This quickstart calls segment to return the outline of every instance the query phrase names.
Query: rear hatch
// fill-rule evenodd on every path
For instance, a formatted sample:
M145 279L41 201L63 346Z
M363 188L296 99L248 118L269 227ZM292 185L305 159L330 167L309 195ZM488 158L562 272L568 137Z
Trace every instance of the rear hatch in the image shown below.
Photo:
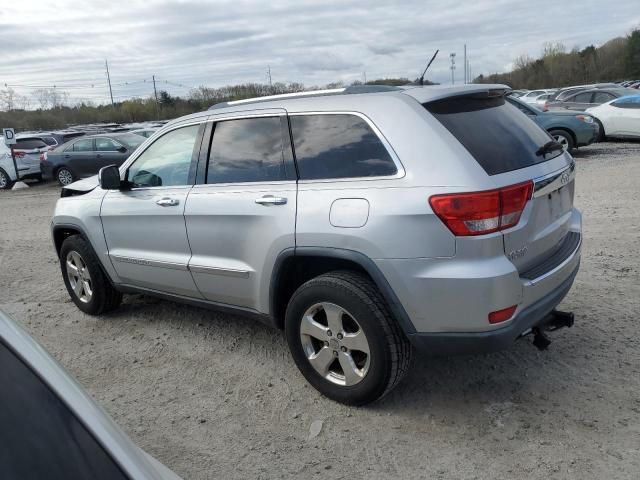
M495 176L497 188L524 182L532 182L532 197L527 203L517 224L509 228L501 229L504 241L504 252L523 276L528 277L528 273L539 271L539 267L564 248L570 248L564 243L577 240L568 234L573 206L575 167L570 155L557 148L549 134L504 99L501 91L491 91L451 97L424 104L425 108L467 149L488 175Z
M38 138L23 138L17 139L17 143L14 148L19 170L36 170L40 167L41 154L46 154L51 148L45 142Z

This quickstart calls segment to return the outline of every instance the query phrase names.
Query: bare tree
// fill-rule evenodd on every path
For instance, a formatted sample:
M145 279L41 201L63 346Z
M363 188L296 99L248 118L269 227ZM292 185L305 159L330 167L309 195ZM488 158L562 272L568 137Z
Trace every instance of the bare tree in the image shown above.
M16 104L17 96L15 90L10 87L6 87L4 90L0 90L0 109L9 111L14 109Z

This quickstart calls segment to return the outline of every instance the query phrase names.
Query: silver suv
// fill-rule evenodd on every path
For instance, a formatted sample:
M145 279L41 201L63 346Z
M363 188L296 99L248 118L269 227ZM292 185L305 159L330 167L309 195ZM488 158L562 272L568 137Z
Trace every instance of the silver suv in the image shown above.
M53 218L52 233L65 284L73 301L84 312L96 315L118 307L123 293L140 292L204 306L242 311L284 331L294 360L307 380L327 397L349 404L367 404L388 392L406 375L414 347L435 355L504 349L525 333L542 334L551 321L550 313L569 291L580 264L581 214L573 206L575 166L569 153L503 98L507 88L500 85L473 85L456 87L352 88L224 103L169 123L141 145L121 167L104 167L98 176L64 187Z

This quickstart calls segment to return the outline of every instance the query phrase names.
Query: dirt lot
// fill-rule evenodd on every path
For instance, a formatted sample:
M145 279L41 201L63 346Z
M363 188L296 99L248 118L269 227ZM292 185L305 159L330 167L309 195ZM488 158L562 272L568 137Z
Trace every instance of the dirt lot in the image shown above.
M49 222L59 190L51 184L16 192L0 192L0 307L19 321L76 377L138 444L185 478L451 478L462 479L529 478L632 479L640 476L640 143L606 143L582 149L578 154L577 204L584 214L584 246L581 272L562 307L576 312L576 327L555 333L550 351L541 354L526 341L517 342L510 351L485 356L429 359L419 357L410 376L388 397L368 408L347 408L323 398L308 386L293 364L281 333L244 319L139 296L128 296L120 309L101 320L83 315L70 301L64 288L49 236ZM310 439L310 426L315 421L323 422L320 434Z

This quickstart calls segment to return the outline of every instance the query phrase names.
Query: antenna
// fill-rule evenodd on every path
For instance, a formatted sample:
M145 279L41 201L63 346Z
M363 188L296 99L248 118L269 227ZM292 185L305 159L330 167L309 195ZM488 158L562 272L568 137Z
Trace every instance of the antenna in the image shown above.
M424 86L424 77L428 69L432 63L435 59L439 51L438 49L437 49L426 67L422 74L419 78L417 83L422 86L423 84Z

